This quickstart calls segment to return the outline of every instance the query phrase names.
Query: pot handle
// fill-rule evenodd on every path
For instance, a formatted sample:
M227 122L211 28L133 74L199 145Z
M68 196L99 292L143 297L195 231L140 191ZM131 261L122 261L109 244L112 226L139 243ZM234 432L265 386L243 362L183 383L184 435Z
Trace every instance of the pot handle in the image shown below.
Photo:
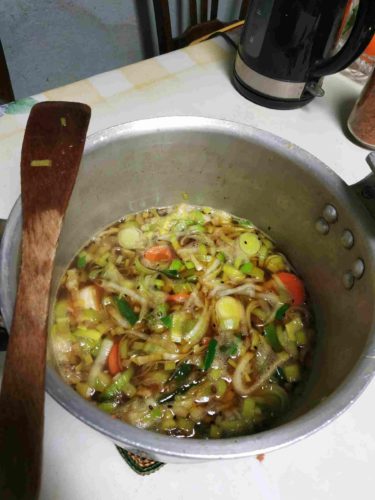
M339 72L348 66L360 56L370 42L374 34L375 26L375 4L374 0L360 0L354 25L351 34L343 47L336 54L329 58L318 61L312 69L311 74L314 77L320 77Z
M6 351L7 346L8 342L8 334L4 326L1 314L1 310L0 313L0 351ZM2 219L0 219L0 243L2 238L6 223L6 221Z
M373 172L360 181L355 184L351 186L354 191L359 197L362 203L367 209L371 216L375 218L375 152L371 152L367 157L366 160L372 171Z

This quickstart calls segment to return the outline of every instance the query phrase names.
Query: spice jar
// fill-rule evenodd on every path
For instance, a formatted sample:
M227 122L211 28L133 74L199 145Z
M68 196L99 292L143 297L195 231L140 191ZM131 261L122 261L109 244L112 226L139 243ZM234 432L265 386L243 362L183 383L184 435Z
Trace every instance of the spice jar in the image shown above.
M353 136L364 146L371 149L375 149L375 69L373 71L360 95L358 100L353 109L348 121L348 127Z

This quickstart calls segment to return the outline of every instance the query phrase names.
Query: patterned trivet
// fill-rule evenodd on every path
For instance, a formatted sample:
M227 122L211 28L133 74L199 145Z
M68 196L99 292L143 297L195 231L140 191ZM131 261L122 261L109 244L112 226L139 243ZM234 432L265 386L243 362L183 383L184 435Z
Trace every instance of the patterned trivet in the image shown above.
M122 457L126 462L137 474L142 475L148 475L158 470L166 464L160 462L154 461L150 459L139 456L117 446L116 447L118 451Z

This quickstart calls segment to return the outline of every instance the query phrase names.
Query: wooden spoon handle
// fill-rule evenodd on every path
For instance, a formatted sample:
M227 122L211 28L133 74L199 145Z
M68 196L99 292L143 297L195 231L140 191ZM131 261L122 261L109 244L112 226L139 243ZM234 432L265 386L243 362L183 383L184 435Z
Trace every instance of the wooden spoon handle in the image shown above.
M50 285L56 248L65 211L73 188L81 158L90 116L90 107L77 103L45 102L33 107L28 122L23 143L21 165L21 177L23 217L21 264L16 303L4 371L0 401L0 499L37 499L40 483L43 433L46 337Z

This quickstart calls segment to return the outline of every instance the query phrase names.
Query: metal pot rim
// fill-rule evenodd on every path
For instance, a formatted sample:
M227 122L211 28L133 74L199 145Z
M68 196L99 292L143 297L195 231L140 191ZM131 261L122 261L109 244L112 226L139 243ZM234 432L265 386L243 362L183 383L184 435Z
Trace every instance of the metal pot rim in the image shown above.
M47 367L46 380L46 390L58 403L79 419L108 437L120 445L135 452L146 453L151 456L163 456L173 458L200 460L244 457L274 450L300 440L327 425L352 405L371 380L375 369L375 324L371 328L371 337L361 358L351 373L334 393L308 412L292 421L267 431L247 436L217 440L179 439L140 429L113 419L84 400L72 389L67 386L52 367ZM103 144L115 140L155 132L189 129L226 133L246 140L253 139L278 153L301 163L334 190L339 191L352 202L352 198L345 183L332 171L315 157L286 140L269 133L250 126L228 121L209 118L186 116L177 116L146 119L115 126L95 133L88 137L85 148L85 154L89 153ZM6 326L10 329L12 313L9 292L6 288L9 276L7 263L11 260L12 238L16 228L21 224L21 202L19 198L11 211L0 248L0 302ZM364 217L359 202L358 207L354 205L352 210L358 210L358 215Z

